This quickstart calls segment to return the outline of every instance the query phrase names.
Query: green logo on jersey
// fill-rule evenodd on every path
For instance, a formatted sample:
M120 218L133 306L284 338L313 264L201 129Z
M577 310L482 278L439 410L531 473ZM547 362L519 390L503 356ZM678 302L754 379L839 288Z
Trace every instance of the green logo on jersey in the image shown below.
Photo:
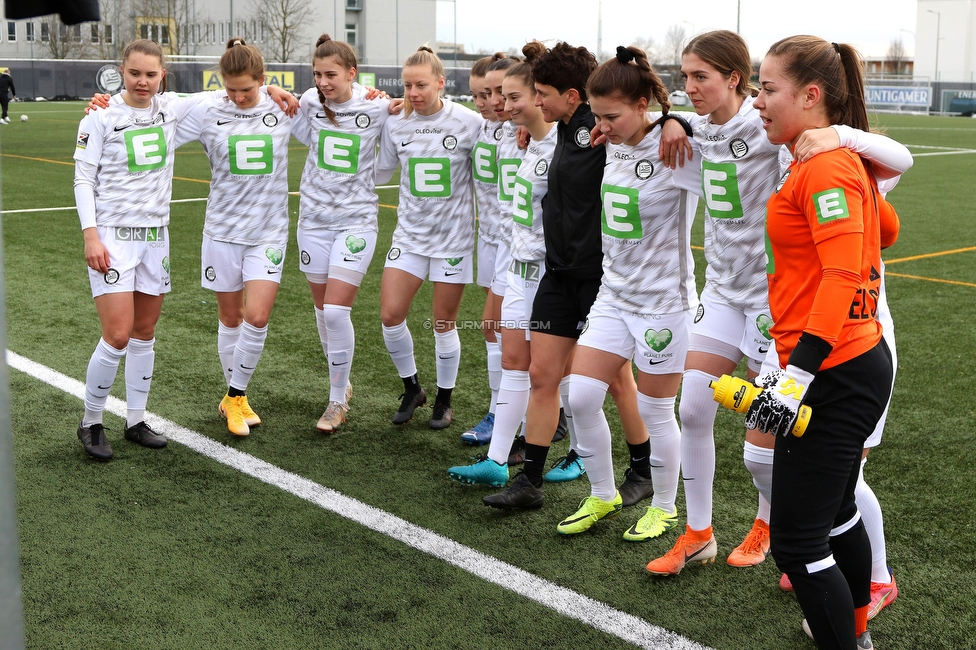
M273 264L277 265L281 263L284 255L282 250L277 248L268 247L265 252L266 256Z
M823 224L840 219L845 219L850 217L845 193L843 188L833 188L822 192L814 193L812 196L819 224Z
M646 330L644 337L648 346L656 352L661 352L671 341L673 337L672 331L666 328L660 331L653 329Z
M499 189L498 196L501 201L509 202L513 200L514 186L515 178L521 162L521 159L500 159L498 162L498 181Z
M489 184L494 184L498 183L497 149L496 145L483 142L477 142L472 151L472 164L473 176L476 181Z
M759 332L767 339L771 339L769 328L773 325L773 321L769 315L761 314L756 319L756 325Z
M366 247L367 243L365 239L352 235L348 235L345 240L345 244L350 253L354 254L363 251Z
M230 172L236 175L262 175L271 174L273 170L273 152L272 135L232 135L228 137L228 148Z
M342 133L325 130L320 130L318 140L318 153L317 166L328 171L350 174L357 174L358 168L361 140L360 135Z
M446 261L450 267L455 267L463 261L464 257L455 257L451 258L446 258Z
M724 219L737 219L742 217L743 213L737 180L737 169L735 163L714 163L702 160L702 188L710 217Z
M771 242L768 231L768 210L766 210L764 218L764 237L765 253L766 271L769 276L775 274L775 262Z
M532 203L532 186L530 182L520 177L516 176L514 179L513 188L512 207L513 221L526 227L531 228L533 224L534 214Z
M125 131L124 139L128 160L128 169L130 173L144 172L164 167L166 163L167 151L167 144L161 127L153 127L131 131Z
M410 191L413 196L421 198L444 197L451 197L451 179L450 160L446 158L415 158L409 160L409 170Z
M641 239L643 234L638 202L639 191L635 189L615 186L604 184L601 189L602 210L601 217L603 234L622 239Z
M166 273L166 274L170 274L170 258L167 256L162 259L161 263L163 268Z

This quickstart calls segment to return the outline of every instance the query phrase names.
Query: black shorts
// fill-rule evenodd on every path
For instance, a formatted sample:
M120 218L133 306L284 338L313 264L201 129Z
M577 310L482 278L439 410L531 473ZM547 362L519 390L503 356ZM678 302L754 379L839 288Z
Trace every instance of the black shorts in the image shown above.
M566 276L556 271L550 271L545 274L540 282L533 304L530 330L567 338L578 339L585 327L587 316L595 300L601 284L601 278L581 279Z

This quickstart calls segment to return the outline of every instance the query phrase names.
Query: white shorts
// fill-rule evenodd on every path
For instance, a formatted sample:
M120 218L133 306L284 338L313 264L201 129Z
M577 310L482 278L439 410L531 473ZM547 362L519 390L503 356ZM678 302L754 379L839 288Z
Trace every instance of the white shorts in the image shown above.
M397 247L393 247L388 252L384 268L394 268L404 271L421 279L429 279L433 282L439 282L455 284L468 284L472 282L473 272L473 264L472 255L454 258L430 257L406 252Z
M510 245L501 241L497 244L497 248L494 260L495 265L493 277L491 283L491 289L494 294L500 296L505 296L507 289L509 269L513 261Z
M639 314L618 309L598 299L589 311L584 329L579 339L578 344L614 354L627 359L632 359L642 373L657 375L683 373L692 327L692 311L686 311L663 314Z
M496 242L488 242L479 238L477 244L477 283L480 287L491 288L493 279L495 272L495 263L497 252L500 245Z
M749 368L754 371L758 371L772 342L769 332L772 322L768 307L741 310L729 305L710 291L707 285L701 294L701 299L694 318L693 335L689 349L693 351L714 352L694 339L701 337L710 338L736 348L749 359ZM738 362L741 357L729 360Z
M525 330L525 339L530 341L530 334L529 327L534 299L539 286L539 282L545 274L545 268L544 263L527 263L516 260L512 260L507 274L508 278L501 308L501 326L510 329L520 329Z
M305 229L298 227L297 238L300 254L300 271L304 273L308 281L315 284L326 284L330 276L334 278L359 287L370 263L376 248L378 233L374 230L350 230L336 231L321 229Z
M171 288L168 227L112 227L98 226L97 235L109 253L110 267L107 273L101 273L88 267L90 284L93 297L114 293L138 292L158 296L169 292Z
M287 244L268 243L256 245L238 244L215 241L204 234L202 242L201 263L201 287L218 292L234 292L242 290L245 282L255 280L265 280L280 283Z

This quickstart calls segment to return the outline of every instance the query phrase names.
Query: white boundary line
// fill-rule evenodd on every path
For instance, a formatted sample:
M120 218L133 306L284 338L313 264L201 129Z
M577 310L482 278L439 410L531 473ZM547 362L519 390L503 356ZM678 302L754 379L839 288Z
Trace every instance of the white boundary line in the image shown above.
M171 441L181 444L209 458L421 551L587 625L640 647L657 650L710 650L701 644L544 579L419 526L230 447L154 414L147 413L147 422ZM51 386L84 400L85 384L8 350L5 355L10 366ZM122 418L126 412L124 401L110 396L106 410Z

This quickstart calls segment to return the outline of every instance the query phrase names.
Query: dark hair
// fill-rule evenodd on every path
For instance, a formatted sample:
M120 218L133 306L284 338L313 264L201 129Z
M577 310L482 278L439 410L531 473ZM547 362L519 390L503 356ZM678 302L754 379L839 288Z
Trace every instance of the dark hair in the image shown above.
M511 55L498 52L491 56L491 61L486 72L501 70L506 70L522 62L522 58L516 55Z
M753 67L748 48L744 40L736 33L726 30L717 30L698 35L692 38L682 51L682 56L689 54L694 54L717 70L727 78L731 77L732 72L737 71L740 75L736 88L736 92L740 97L755 96L759 90L750 82L753 71Z
M335 57L347 71L358 67L358 62L354 49L347 43L333 40L328 34L322 34L316 41L312 60ZM334 125L338 126L334 111L327 105L326 99L322 91L316 88L319 100L327 117Z
M657 74L650 65L644 51L636 46L625 47L617 46L616 56L601 64L589 77L586 87L588 97L608 97L616 95L631 103L636 103L643 97L650 104L659 104L665 116L671 107L668 91Z
M532 63L532 71L535 82L554 87L561 94L573 88L578 91L582 100L586 101L586 84L590 75L598 66L595 56L584 47L575 47L561 41L543 53Z
M264 61L260 52L256 47L247 45L243 38L233 37L227 43L226 48L219 61L219 69L222 76L231 76L246 75L254 79L264 80Z
M125 62L132 53L139 53L158 58L161 68L165 69L165 60L162 48L158 43L147 39L138 39L128 43L123 50L121 58L122 67ZM160 93L165 92L167 80L163 75L159 90Z
M532 63L546 51L546 46L537 40L533 40L525 44L522 49L524 60L508 67L505 77L516 77L520 78L524 85L532 90L534 95L534 78L532 72Z
M863 131L870 131L864 93L862 60L856 49L852 45L831 43L815 36L793 36L776 42L770 48L767 55L781 58L785 76L798 87L814 84L820 86L827 115L831 124L844 124Z
M444 68L441 60L428 45L422 45L404 61L404 67L426 65L430 67L434 76L440 78L444 78ZM409 101L405 101L403 105L403 118L407 117L412 113L413 109L412 105Z

